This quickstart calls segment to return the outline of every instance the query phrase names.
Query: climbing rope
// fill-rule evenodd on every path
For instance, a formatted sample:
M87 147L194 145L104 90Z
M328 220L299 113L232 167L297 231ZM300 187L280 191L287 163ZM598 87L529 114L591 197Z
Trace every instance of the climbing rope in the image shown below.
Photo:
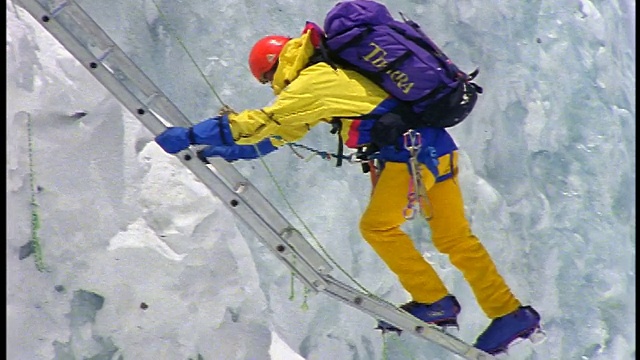
M375 295L358 282L331 257L327 251L321 244L311 229L306 224L295 210L287 198L284 192L270 168L263 158L263 154L259 150L256 144L254 145L260 160L287 206L291 212L300 222L305 230L315 242L318 249L320 249L331 263L365 293L381 301L386 302L385 300ZM174 36L193 64L198 72L222 106L220 112L234 112L221 98L216 91L213 85L206 77L201 69L182 40L173 29L170 25L167 30ZM341 159L339 155L318 150L305 145L294 143L288 143L291 149L296 148L301 148L309 151L325 159L330 159L334 158ZM155 0L152 0L160 15L169 26L170 22ZM352 163L357 162L353 155L344 156L343 154L342 158Z
M344 274L347 278L367 295L391 306L397 306L371 292L350 275L347 271L338 264L328 252L302 218L295 210L287 198L284 191L280 185L256 144L253 145L258 155L261 163L269 175L283 201L305 230L314 241L316 246L337 269ZM316 149L309 146L292 142L286 143L295 155L302 159L309 160L310 157L303 157L295 148L307 150L311 152L313 156L319 156L323 159L328 160L336 159L341 160L345 160L350 163L366 163L370 166L372 190L378 180L379 170L374 160L363 159L356 157L357 153L348 155L341 155ZM177 40L215 96L222 106L218 115L222 115L236 112L223 101L196 62L184 43L170 27L169 30ZM422 185L417 158L420 142L409 143L416 150L412 155L414 170L411 174L417 174L414 178L415 180L413 189L425 189ZM307 301L310 290L306 285L303 290L303 302L301 306L301 310L308 310L308 305ZM386 334L382 333L383 341L383 360L388 360ZM155 1L156 0L152 0L161 17L169 24L169 21ZM294 297L293 284L294 274L291 272L291 294L290 298L292 301ZM418 190L418 201L426 198L426 194L422 191ZM409 359L414 357L409 355L405 348L401 345L401 350L405 353L405 358ZM394 336L394 341L399 341L398 336ZM414 136L413 139L419 139Z
M35 264L38 271L44 272L46 268L44 263L42 249L39 236L40 223L39 208L36 198L36 194L38 187L36 186L33 157L33 146L34 148L33 139L32 120L31 115L27 112L27 124L28 146L29 170L30 192L31 222L31 237L30 241L31 249L33 252L35 260Z
M204 73L195 60L192 55L188 50L186 46L182 40L170 25L170 22L155 0L152 0L154 5L158 11L160 16L166 23L168 27L168 31L174 36L182 48L185 52L196 68L198 72L202 77L214 95L220 103L222 105L222 109L231 109L222 99L216 91L213 86L204 74Z
M363 291L368 294L377 298L377 296L372 293L362 285L337 263L331 256L312 231L296 211L288 200L283 189L282 188L268 165L265 161L263 155L256 144L253 145L259 155L259 158L270 178L276 187L280 195L283 199L287 207L291 212L300 222L302 226L309 235L314 241L318 249L320 249L330 262L346 276ZM382 300L384 299L378 298Z
M353 153L348 155L341 155L320 150L310 147L306 145L292 142L286 144L289 146L296 156L307 161L311 158L309 157L304 157L294 149L297 148L301 148L312 152L311 156L316 155L320 157L325 160L331 160L335 158L339 158L345 160L350 163L359 162L359 160L354 156L357 154Z

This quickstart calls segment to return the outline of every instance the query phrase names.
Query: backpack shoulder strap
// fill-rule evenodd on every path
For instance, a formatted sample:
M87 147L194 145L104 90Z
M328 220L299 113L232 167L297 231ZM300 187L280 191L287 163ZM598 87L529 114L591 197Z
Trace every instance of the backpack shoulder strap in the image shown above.
M324 38L316 48L314 54L310 58L306 66L308 67L321 62L324 62L328 64L335 70L337 70L337 63L334 58L331 57L326 46Z

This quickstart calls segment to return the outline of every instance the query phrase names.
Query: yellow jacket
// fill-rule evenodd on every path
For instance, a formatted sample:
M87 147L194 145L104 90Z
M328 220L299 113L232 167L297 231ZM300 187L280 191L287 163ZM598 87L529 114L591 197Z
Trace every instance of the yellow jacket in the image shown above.
M300 37L288 41L281 52L277 69L274 76L272 87L277 98L272 105L259 109L243 111L237 114L230 114L228 118L234 139L237 144L252 144L269 137L276 146L295 141L305 136L312 127L323 121L327 122L337 118L364 118L373 113L383 114L396 106L397 102L391 99L385 91L357 72L339 68L334 70L329 64L322 62L306 67L314 51L309 31ZM352 128L350 120L346 120L342 127L342 133L346 146L355 147L367 143L367 139L354 140L354 134L359 133Z
M355 148L372 143L370 131L376 119L397 107L400 103L380 87L362 75L354 71L338 67L334 69L327 62L320 62L307 66L314 52L309 30L300 37L289 40L282 50L272 84L276 99L272 105L260 109L243 111L237 114L230 114L228 118L233 138L237 144L255 144L266 138L270 138L273 145L280 146L288 142L293 142L305 136L310 129L321 122L327 122L337 119L342 121L341 133L344 144L348 147ZM425 127L416 129L421 134L422 148L417 159L437 174L438 158L457 149L456 144L445 129ZM409 160L409 152L404 148L402 136L394 144L381 148L376 157L384 161L405 162Z

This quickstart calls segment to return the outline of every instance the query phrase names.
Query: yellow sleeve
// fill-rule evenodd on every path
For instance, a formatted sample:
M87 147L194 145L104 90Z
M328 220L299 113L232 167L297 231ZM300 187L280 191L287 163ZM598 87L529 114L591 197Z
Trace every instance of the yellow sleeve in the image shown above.
M325 63L318 63L303 70L298 77L281 92L272 105L256 110L246 110L236 114L229 115L229 120L235 141L239 144L249 144L256 143L265 138L277 136L287 142L295 141L305 136L310 129L322 121L329 121L334 118L357 117L370 113L388 96L386 92L361 75L352 71L339 69L335 70Z

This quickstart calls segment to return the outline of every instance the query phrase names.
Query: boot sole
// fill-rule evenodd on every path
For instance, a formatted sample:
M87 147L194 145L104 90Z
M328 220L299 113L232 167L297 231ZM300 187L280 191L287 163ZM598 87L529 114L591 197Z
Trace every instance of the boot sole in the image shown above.
M484 351L492 355L498 355L496 354L506 353L508 348L518 339L529 340L535 345L540 344L546 340L546 333L542 329L540 325L538 325L532 328L527 329L517 334L507 342L507 344L492 351Z

